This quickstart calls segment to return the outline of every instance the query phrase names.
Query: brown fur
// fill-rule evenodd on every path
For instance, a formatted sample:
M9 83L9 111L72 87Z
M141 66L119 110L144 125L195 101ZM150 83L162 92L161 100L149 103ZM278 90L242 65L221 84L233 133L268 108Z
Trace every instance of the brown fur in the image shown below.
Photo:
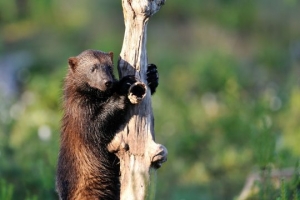
M120 88L119 83L114 77L110 68L112 67L112 54L103 53L98 51L88 50L77 56L69 59L69 70L65 80L64 93L64 114L62 122L61 139L61 145L58 164L57 175L57 188L60 198L64 200L89 199L119 199L119 171L118 158L107 150L106 146L113 137L115 132L120 125L125 123L125 114L128 103ZM105 81L111 81L114 85L110 87L105 85ZM92 71L95 66L99 67L93 75Z
M128 91L131 85L136 82L135 76L125 76L120 81L116 80L113 74L113 65L112 60L113 54L94 50L86 50L78 56L69 58L69 69L65 79L64 90L64 103L63 105L64 113L62 121L60 150L58 162L56 184L60 200L115 200L120 199L120 183L119 179L120 171L118 158L107 150L107 146L114 136L118 129L128 122L127 112L131 105L127 97ZM147 79L152 95L158 84L158 75L155 65L148 65Z

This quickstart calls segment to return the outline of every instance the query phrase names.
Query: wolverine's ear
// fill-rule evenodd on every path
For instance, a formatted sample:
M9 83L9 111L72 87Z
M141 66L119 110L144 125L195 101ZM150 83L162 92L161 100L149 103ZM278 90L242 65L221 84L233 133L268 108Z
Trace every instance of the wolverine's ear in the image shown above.
M108 53L111 58L112 63L113 61L113 52L108 52Z
M70 57L68 60L69 66L73 72L74 72L78 62L78 59L75 57Z

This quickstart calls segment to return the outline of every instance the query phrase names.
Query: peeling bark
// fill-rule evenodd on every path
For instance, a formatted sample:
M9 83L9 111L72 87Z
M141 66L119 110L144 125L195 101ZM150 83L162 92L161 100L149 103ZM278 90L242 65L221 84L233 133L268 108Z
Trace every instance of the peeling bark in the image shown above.
M154 198L152 193L154 186L151 185L155 176L156 169L160 167L162 163L166 161L167 155L167 149L162 145L155 143L154 130L154 122L151 101L151 96L150 89L146 89L146 96L141 99L133 106L129 113L130 121L115 137L108 147L110 151L115 153L120 158L121 184L121 200L141 200ZM118 64L118 68L120 77L134 74L141 82L146 83L147 57L146 47L147 33L147 26L149 18L158 11L166 0L122 0L123 11L125 24L125 31L123 44Z

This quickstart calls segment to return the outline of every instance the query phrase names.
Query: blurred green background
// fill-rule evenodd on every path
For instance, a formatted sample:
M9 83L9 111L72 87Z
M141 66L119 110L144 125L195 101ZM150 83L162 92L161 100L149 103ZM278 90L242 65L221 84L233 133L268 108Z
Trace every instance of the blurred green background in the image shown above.
M167 0L166 5L149 21L147 50L149 62L155 63L159 66L160 84L157 92L153 97L153 105L155 120L156 140L167 147L169 153L167 162L158 170L156 199L188 200L201 199L208 200L234 199L238 197L250 173L256 172L264 176L261 182L257 182L254 195L248 199L299 199L300 186L298 161L300 154L300 21L300 0ZM62 113L61 106L62 84L67 68L67 57L78 55L84 49L96 49L115 52L116 60L122 45L124 29L121 0L64 0L0 0L0 163L0 199L41 199L45 200L57 199L55 191L55 171L59 145L59 132ZM291 168L296 171L291 179L283 179L281 187L272 182L271 170Z

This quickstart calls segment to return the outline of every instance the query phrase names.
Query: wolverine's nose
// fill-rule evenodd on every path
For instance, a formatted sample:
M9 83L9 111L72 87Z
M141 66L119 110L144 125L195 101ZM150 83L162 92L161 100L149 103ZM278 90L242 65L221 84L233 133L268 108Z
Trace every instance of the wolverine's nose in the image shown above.
M106 81L105 84L106 87L109 88L112 86L112 81Z

